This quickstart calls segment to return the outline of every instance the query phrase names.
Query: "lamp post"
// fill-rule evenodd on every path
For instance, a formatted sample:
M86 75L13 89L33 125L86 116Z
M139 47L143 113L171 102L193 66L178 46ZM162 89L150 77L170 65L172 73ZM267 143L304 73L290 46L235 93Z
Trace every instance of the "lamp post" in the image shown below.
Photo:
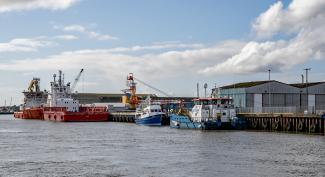
M269 104L268 105L270 109L271 106L271 99L270 86L270 77L271 71L272 70L268 69L269 78L268 89L269 95L269 99L268 100Z
M306 89L306 95L307 101L306 99L307 105L307 111L308 109L308 105L309 107L308 101L309 103L308 98L308 71L312 70L310 69L312 68L307 68L303 69L306 71L306 85L305 83Z
M199 98L199 83L197 83L197 98Z
M206 82L204 85L205 93L205 99L206 97L206 90L208 86Z

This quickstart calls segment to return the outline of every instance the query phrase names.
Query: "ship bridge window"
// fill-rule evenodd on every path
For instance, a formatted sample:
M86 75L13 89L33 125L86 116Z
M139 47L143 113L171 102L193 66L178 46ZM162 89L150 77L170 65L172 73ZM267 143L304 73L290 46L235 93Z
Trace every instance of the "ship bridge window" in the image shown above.
M202 103L202 105L209 105L209 101L207 100L203 100Z
M210 104L215 105L219 102L216 100L212 100L211 99Z
M197 105L201 105L201 102L199 101L195 101L194 104Z
M221 100L221 104L228 104L228 100Z

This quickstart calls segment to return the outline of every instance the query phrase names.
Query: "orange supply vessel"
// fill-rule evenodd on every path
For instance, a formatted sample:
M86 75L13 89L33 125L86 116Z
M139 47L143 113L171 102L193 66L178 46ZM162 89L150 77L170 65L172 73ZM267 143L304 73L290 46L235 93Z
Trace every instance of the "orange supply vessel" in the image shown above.
M62 78L62 71L59 71L58 80L56 80L56 74L53 75L54 80L51 83L51 93L50 91L47 105L43 107L44 120L56 121L69 122L91 122L108 121L108 112L107 107L91 106L80 106L79 101L71 97L71 94L75 85L75 83L71 90L70 83L64 84L64 78ZM79 79L78 78L83 70L82 69L75 82Z
M27 91L23 91L24 97L24 102L21 106L19 112L14 112L14 116L15 118L28 119L38 119L43 120L43 106L46 102L47 101L48 93L46 90L42 91L40 91L40 79L38 78L33 78L31 81Z

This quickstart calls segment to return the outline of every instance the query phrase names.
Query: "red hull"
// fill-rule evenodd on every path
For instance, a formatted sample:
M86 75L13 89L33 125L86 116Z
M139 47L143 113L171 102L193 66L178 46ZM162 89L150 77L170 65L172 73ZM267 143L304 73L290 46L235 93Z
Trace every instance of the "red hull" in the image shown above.
M14 112L14 116L15 118L26 119L37 119L42 120L44 119L43 108L29 108L31 109L26 109L22 111L18 112Z
M48 107L44 108L44 120L54 121L65 122L99 122L108 121L108 113L106 109L106 107L80 107L80 111L78 112L67 112L65 108L57 107Z

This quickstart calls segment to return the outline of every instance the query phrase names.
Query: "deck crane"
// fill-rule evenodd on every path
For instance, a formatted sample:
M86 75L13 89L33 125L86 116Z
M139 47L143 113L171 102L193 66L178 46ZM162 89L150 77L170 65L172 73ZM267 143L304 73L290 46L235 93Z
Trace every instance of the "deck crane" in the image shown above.
M40 80L40 78L33 78L30 82L28 89L29 92L39 92L40 90L39 84Z
M74 90L82 74L84 70L85 69L81 69L79 73L75 79L72 85L70 90L71 92L71 94Z

